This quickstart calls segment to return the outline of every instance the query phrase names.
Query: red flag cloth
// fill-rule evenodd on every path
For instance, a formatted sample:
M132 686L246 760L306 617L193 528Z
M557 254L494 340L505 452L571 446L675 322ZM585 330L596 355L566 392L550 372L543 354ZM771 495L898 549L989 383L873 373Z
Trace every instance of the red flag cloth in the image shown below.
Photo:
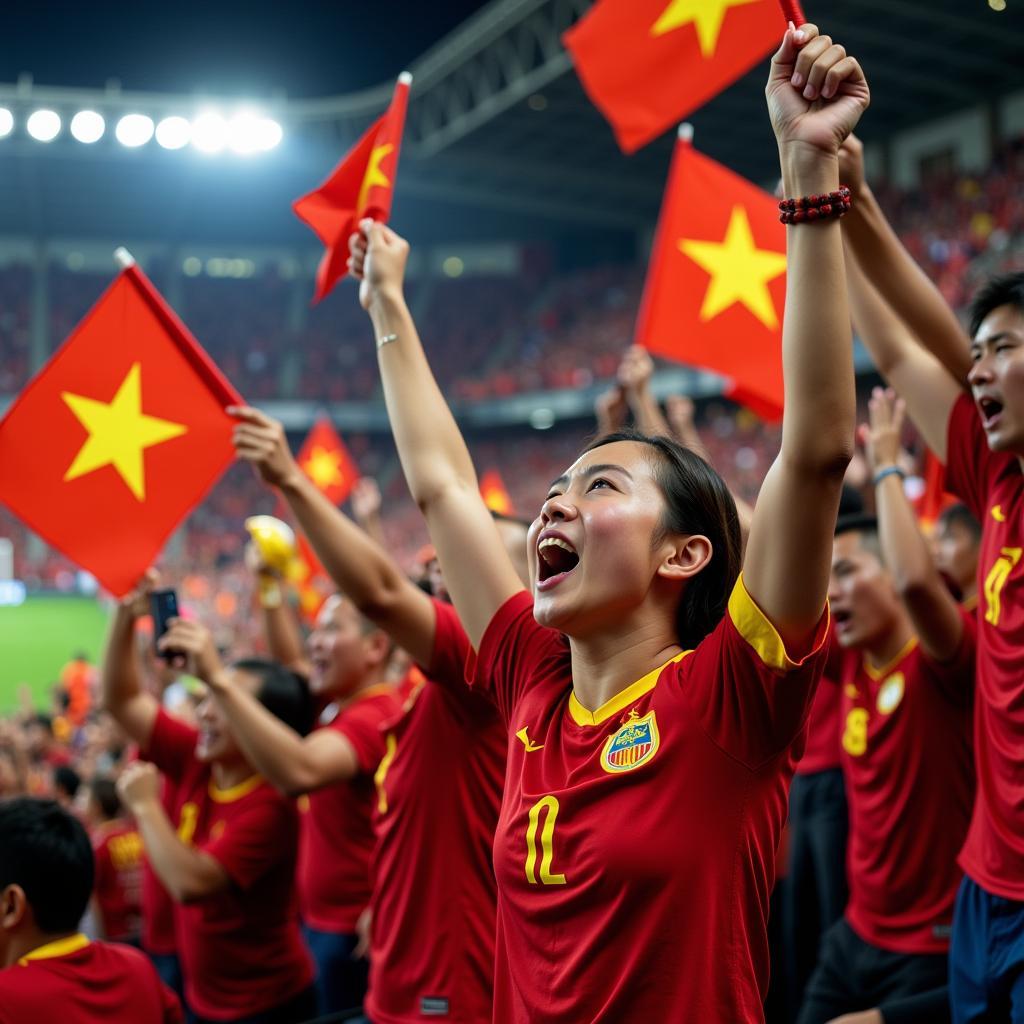
M93 575L118 598L128 592L155 559L165 541L235 457L231 439L234 422L223 409L243 401L140 270L133 266L122 272L40 373L27 385L0 424L0 499L35 532Z
M390 106L383 116L375 121L319 188L294 201L293 210L320 238L326 249L317 271L314 304L324 298L339 280L347 274L348 243L360 220L366 217L385 222L390 215L411 79L407 72L399 77Z
M324 415L317 420L307 436L297 456L297 461L305 473L332 502L337 505L345 501L360 476L358 469L348 450L328 418Z
M734 82L779 45L785 26L778 0L601 0L563 37L586 93L610 122L622 151L631 154Z
M926 448L922 475L924 482L922 493L916 504L916 510L918 517L926 531L930 533L934 528L941 513L949 506L956 503L958 499L946 492L945 485L945 467L930 449Z
M511 499L500 473L495 469L491 469L484 474L480 482L480 493L489 509L500 514L509 516L513 514L513 507Z
M636 329L636 343L663 357L716 371L731 380L726 394L744 403L768 421L781 418L783 401L781 338L785 285L785 227L779 222L777 203L770 195L695 150L688 141L678 141L664 197Z

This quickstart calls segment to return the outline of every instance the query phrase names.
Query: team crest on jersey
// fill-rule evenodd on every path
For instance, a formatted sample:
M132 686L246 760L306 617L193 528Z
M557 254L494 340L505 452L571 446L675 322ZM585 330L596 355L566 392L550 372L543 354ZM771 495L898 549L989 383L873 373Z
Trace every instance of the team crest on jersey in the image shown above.
M648 762L655 756L660 744L660 738L654 710L641 717L634 710L630 714L630 718L613 734L607 739L601 754L601 766L608 773L616 774L632 770Z
M885 680L879 690L876 701L877 710L882 714L886 715L890 714L897 708L903 697L905 688L905 678L903 672L896 672Z

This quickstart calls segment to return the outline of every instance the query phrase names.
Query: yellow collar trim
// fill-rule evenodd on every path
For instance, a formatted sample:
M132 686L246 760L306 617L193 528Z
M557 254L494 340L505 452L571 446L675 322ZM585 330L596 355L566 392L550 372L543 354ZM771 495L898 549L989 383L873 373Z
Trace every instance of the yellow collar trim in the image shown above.
M918 643L918 637L912 636L901 650L887 663L883 666L876 668L871 665L866 653L863 658L864 670L872 680L878 681L891 672L899 662L915 649Z
M582 726L595 726L602 723L637 700L655 687L662 672L668 665L679 661L691 652L683 651L629 686L593 711L584 707L578 699L574 691L570 693L569 702L570 715L575 723Z
M216 803L230 803L238 800L252 792L265 781L261 775L255 774L244 781L232 787L225 789L218 788L211 778L209 785L209 795Z
M17 961L20 966L25 966L31 961L56 958L66 956L86 947L90 944L89 938L81 932L77 934L53 941L37 948L26 954Z
M962 606L966 612L972 612L976 610L978 605L978 596L976 592L962 602Z
M353 694L351 698L343 704L338 707L341 710L364 699L387 693L395 694L396 690L395 686L389 683L384 682L382 683L374 684Z

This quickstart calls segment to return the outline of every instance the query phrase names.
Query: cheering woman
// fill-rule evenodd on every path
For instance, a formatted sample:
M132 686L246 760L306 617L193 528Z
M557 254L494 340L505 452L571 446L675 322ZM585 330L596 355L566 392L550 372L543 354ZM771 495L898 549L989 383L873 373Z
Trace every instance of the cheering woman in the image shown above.
M473 684L491 693L508 727L510 756L493 855L499 891L494 1019L503 1022L760 1022L768 975L766 920L789 783L820 666L833 529L844 470L853 450L855 409L850 327L838 217L846 206L839 189L837 151L868 103L868 87L858 63L812 25L789 29L773 59L766 92L791 208L783 347L786 394L782 447L761 489L742 569L736 508L720 477L703 460L666 438L614 433L587 447L553 484L529 535L533 595L522 588L480 495L470 456L429 368L401 291L408 245L386 226L365 222L351 241L351 265L375 330L386 400L405 475L429 525L456 608L477 654Z

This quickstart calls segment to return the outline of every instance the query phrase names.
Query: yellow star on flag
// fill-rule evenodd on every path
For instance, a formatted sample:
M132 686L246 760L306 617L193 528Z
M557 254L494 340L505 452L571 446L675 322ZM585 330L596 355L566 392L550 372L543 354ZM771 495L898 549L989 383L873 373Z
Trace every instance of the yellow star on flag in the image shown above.
M394 145L390 143L381 146L373 147L357 200L356 210L358 214L364 210L369 191L372 187L377 186L389 187L391 183L381 170L380 166L382 162L394 149Z
M315 445L310 455L303 465L304 470L320 490L326 490L333 485L344 483L344 476L340 467L340 452Z
M777 329L779 321L767 284L786 270L786 257L784 253L758 249L755 245L746 211L742 205L733 206L725 238L721 243L702 240L682 239L678 242L679 249L711 276L699 313L701 321L710 320L737 302L741 303L762 323L770 329Z
M140 503L145 500L144 450L186 433L187 426L147 415L141 410L141 363L134 363L128 371L109 404L69 392L61 392L62 398L89 434L63 478L65 483L111 464Z
M715 53L720 32L727 10L732 7L758 2L758 0L671 0L650 30L650 35L655 37L664 35L687 24L693 23L696 31L702 55L706 60Z

